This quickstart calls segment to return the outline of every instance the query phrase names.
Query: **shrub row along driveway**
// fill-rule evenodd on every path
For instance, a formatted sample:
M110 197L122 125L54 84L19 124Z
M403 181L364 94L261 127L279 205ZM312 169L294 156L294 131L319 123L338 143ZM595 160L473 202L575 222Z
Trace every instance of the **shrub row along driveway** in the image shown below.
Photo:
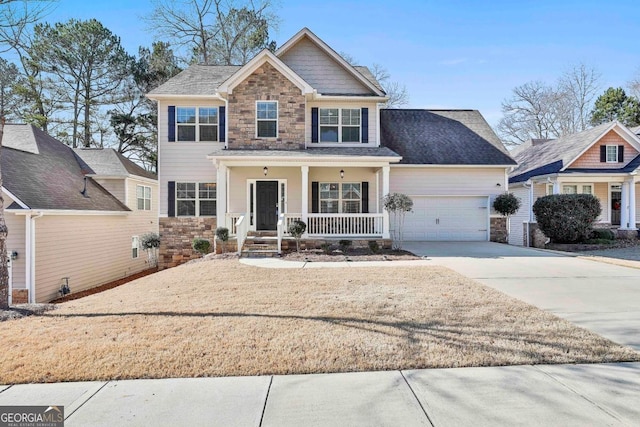
M630 346L640 351L640 262L626 261L627 265L635 268L549 252L487 242L469 243L411 243L405 244L405 248L419 255L428 256L434 265L446 266L497 290L546 310L619 343ZM606 250L597 254L606 257ZM629 250L640 251L640 246Z
M314 269L263 269L241 264L236 260L216 260L186 265L158 273L99 294L62 304L60 308L43 316L5 322L0 332L3 351L0 355L0 383L42 382L121 379L338 372L443 367L640 360L640 354L620 346L554 316L470 280L443 267L381 267Z

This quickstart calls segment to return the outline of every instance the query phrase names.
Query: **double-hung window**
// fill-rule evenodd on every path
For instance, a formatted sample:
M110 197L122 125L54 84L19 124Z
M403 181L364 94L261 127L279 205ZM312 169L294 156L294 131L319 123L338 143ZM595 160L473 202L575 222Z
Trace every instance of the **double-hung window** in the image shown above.
M137 210L151 210L151 187L141 185L136 186Z
M218 141L218 108L214 107L176 107L176 114L177 141L188 142L214 142Z
M617 163L618 161L618 146L616 145L607 145L606 148L606 162L609 163Z
M216 183L194 183L176 183L176 212L177 216L216 216Z
M320 213L361 213L362 205L361 183L320 183L319 189L320 209Z
M140 244L139 237L137 236L133 236L132 239L132 257L133 259L137 259L139 255L139 250Z
M256 104L256 136L259 138L273 138L277 137L278 119L278 105L277 101L258 101Z
M593 184L562 184L562 194L593 194ZM553 194L553 185L549 184L547 186L547 195Z
M361 109L319 108L319 128L320 142L346 143L353 142L360 142L361 138Z

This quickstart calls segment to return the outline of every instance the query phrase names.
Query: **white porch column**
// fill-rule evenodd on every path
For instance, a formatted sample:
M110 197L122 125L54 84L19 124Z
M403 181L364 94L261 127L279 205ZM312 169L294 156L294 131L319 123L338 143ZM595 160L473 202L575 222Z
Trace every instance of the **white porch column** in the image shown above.
M636 225L637 221L636 214L636 188L635 177L632 177L629 183L629 229L633 230L637 229Z
M390 171L390 167L385 165L382 169L382 193L383 197L390 193L390 189L389 181ZM390 223L389 212L383 208L383 239L390 239Z
M302 177L301 182L302 190L301 220L306 224L308 229L309 195L309 183L308 179L309 173L309 166L301 166L301 173ZM307 235L307 231L305 231L305 235Z
M629 192L630 185L628 181L624 181L622 184L621 199L621 224L620 229L629 229Z
M217 187L216 185L217 193L217 207L216 211L217 219L217 227L225 227L231 229L231 225L226 223L227 203L227 185L228 187L227 178L227 167L219 162L216 166L217 166Z
M559 180L557 178L553 183L553 194L555 195L560 194L562 193L561 188L561 184Z

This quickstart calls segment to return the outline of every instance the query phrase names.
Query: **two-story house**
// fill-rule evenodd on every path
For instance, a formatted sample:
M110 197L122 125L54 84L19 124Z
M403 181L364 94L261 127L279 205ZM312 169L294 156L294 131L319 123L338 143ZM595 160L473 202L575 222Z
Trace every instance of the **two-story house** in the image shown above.
M521 208L510 220L511 227L508 240L511 244L528 246L532 244L531 234L536 221L532 208L537 198L551 194L592 194L600 200L602 210L597 226L615 228L618 234L624 237L633 237L637 236L638 214L640 210L640 201L636 196L639 185L637 175L640 164L640 137L637 133L639 129L630 129L618 122L609 122L581 132L549 140L531 140L518 147L512 154L519 164L510 174L509 185L510 190L523 201Z
M384 195L395 192L406 193L414 199L414 212L407 216L405 238L412 240L489 240L492 231L505 228L491 210L491 198L507 189L507 170L515 164L482 116L475 110L383 110L387 95L366 67L353 66L305 27L274 53L264 50L243 66L219 66L193 65L147 95L158 102L161 268L176 265L195 256L189 246L194 236L212 239L216 226L226 226L234 236L247 231L276 230L279 214L287 222L299 218L307 224L306 239L348 238L389 240L391 223L382 203Z
M158 232L157 206L157 180L155 176L111 149L72 149L32 125L4 125L3 145L1 154L5 219L8 228L7 245L10 261L10 297L13 303L46 302L61 296L59 292L64 285L72 292L78 292L134 274L149 267L146 255L140 250L139 237L150 232Z

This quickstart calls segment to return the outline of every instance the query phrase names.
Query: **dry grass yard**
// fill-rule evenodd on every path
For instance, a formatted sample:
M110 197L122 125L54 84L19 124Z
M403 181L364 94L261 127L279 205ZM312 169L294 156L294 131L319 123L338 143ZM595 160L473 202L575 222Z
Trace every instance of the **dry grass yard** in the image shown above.
M216 260L186 265L148 276L113 289L63 304L46 314L1 323L0 384L92 380L308 373L446 367L640 360L640 354L486 287L441 267L403 267L293 270L261 269L240 264L237 260Z

